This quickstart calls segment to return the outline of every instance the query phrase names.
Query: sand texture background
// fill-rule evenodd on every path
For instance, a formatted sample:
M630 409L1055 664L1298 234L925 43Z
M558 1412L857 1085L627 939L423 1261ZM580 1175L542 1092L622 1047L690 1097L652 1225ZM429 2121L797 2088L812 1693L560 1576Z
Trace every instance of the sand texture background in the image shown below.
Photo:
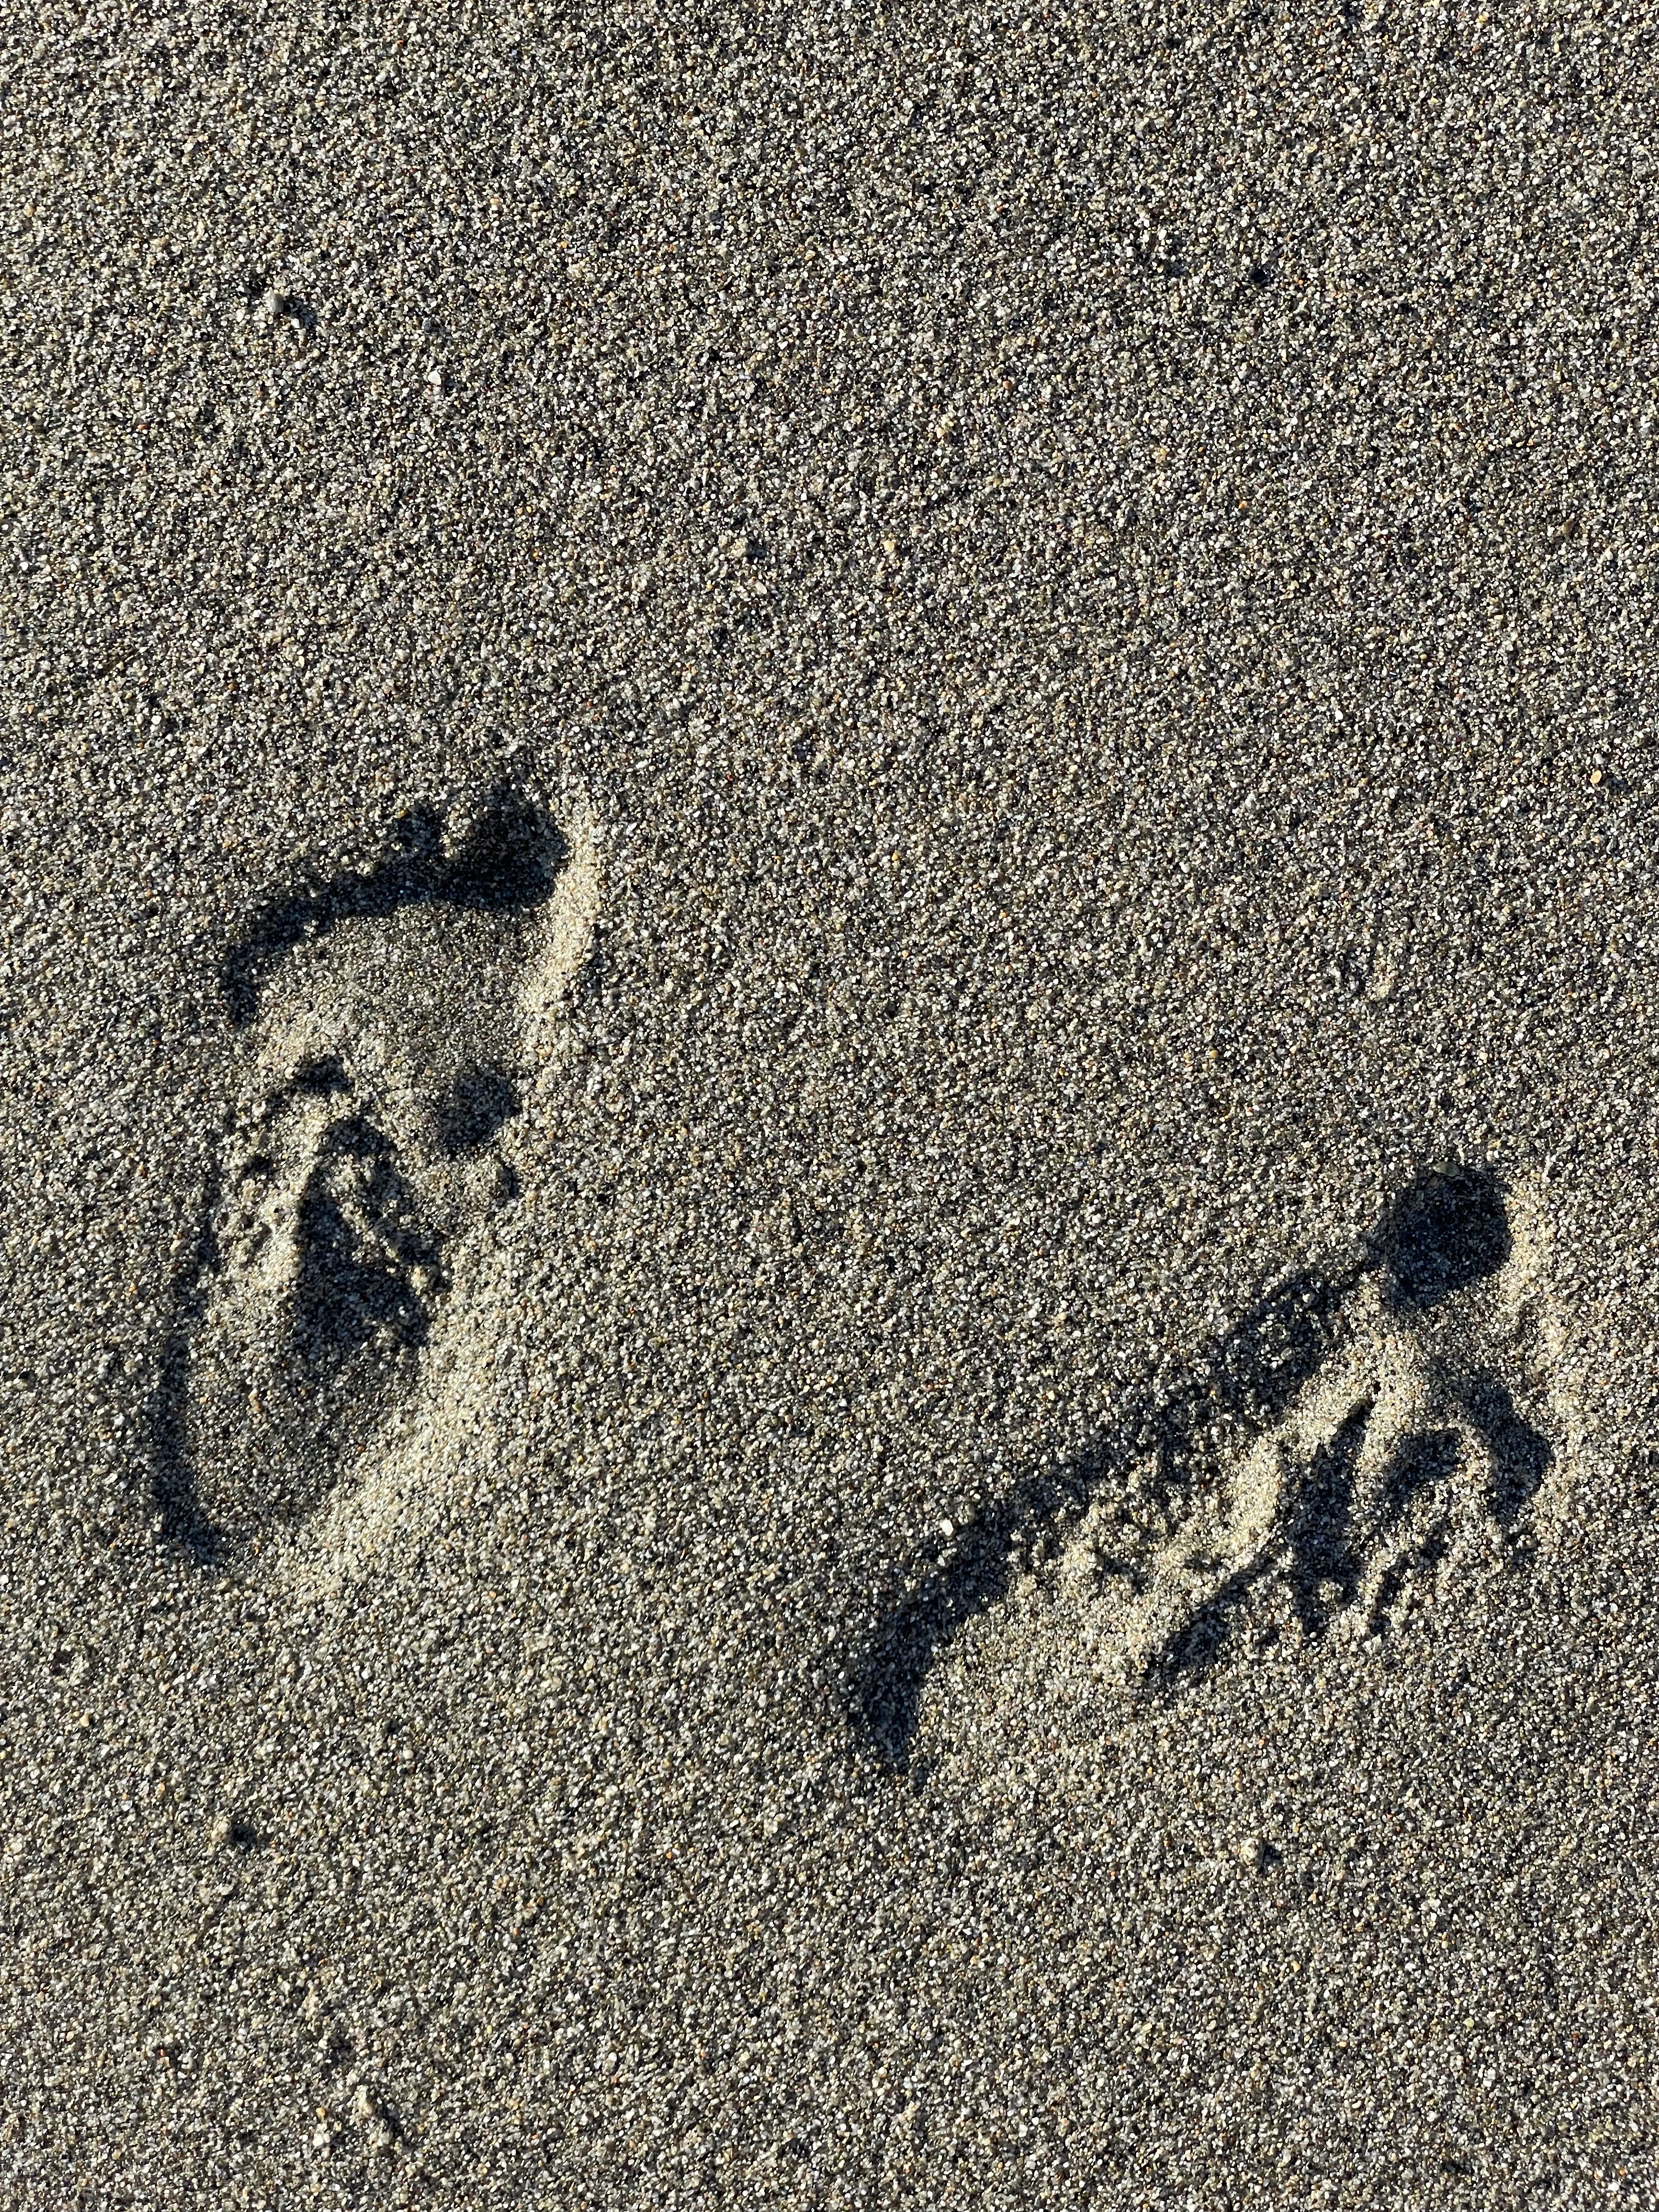
M343 9L15 9L0 38L4 934L0 2194L7 2206L1546 2206L1659 2203L1653 2035L1656 1312L1654 450L1659 55L1641 11L1572 6Z

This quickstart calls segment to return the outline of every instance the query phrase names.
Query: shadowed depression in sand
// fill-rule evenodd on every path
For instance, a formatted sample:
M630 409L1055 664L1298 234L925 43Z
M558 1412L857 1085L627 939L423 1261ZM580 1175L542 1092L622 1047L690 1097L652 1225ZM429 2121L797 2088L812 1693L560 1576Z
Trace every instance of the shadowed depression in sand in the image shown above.
M913 1569L911 1589L879 1632L859 1686L857 1715L885 1758L906 1763L929 1674L969 1624L994 1636L996 1611L1018 1598L1028 1615L1048 1593L1048 1631L1130 1691L1149 1696L1287 1635L1309 1644L1328 1634L1374 1640L1398 1607L1436 1602L1485 1562L1524 1560L1539 1544L1577 1419L1561 1395L1562 1324L1548 1286L1546 1232L1528 1204L1516 1237L1511 1198L1488 1172L1455 1167L1426 1171L1398 1195L1363 1250L1280 1282L1200 1363L1189 1386L1127 1419L1122 1431L1080 1462L994 1504Z
M224 998L243 1042L242 1086L215 1182L206 1196L196 1266L182 1288L153 1428L153 1492L165 1534L210 1565L246 1561L270 1538L308 1521L368 1454L378 1469L445 1410L433 1397L464 1392L453 1357L478 1317L477 1230L516 1194L515 1142L558 1048L557 1006L587 947L594 917L595 864L585 817L562 829L532 799L500 790L461 816L415 808L396 824L393 850L353 873L279 900L224 958Z

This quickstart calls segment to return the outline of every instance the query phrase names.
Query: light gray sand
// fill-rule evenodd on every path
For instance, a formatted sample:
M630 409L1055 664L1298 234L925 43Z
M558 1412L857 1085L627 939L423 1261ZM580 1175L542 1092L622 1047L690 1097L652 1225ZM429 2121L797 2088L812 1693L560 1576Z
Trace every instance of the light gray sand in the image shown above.
M0 2193L7 2205L1575 2205L1658 2203L1653 2030L1656 1121L1653 1086L1655 52L1636 14L1363 9L770 15L52 11L5 34L6 1208ZM498 789L564 840L548 896L494 906L433 894ZM1475 1261L1413 1300L1393 1204L1461 1166ZM1285 1379L1259 1302L1299 1270ZM380 911L349 885L409 865Z

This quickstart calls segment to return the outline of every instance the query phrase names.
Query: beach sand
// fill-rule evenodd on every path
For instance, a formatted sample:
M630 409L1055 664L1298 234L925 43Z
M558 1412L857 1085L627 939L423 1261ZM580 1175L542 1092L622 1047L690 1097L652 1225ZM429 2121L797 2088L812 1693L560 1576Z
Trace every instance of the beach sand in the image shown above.
M1632 18L1386 9L749 14L51 10L7 46L4 704L4 1556L0 1569L0 2199L29 2206L1569 2206L1659 2203L1653 2049L1655 1373L1654 51Z

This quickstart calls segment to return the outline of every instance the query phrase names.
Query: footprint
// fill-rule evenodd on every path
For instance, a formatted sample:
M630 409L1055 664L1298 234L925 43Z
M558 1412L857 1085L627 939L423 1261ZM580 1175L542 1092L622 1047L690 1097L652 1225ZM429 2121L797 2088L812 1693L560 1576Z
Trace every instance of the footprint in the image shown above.
M1555 1455L1544 1433L1517 1409L1507 1371L1536 1396L1539 1349L1523 1283L1507 1273L1513 1252L1506 1206L1495 1182L1468 1171L1422 1177L1393 1206L1347 1304L1340 1341L1279 1420L1237 1455L1220 1455L1203 1483L1173 1508L1174 1529L1165 1540L1136 1542L1132 1491L1104 1492L1075 1540L1115 1555L1098 1587L1118 1614L1124 1670L1133 1680L1165 1680L1213 1664L1230 1647L1291 1632L1310 1642L1330 1632L1369 1638L1405 1603L1445 1594L1462 1564L1502 1549L1547 1476Z
M1462 1577L1530 1549L1573 1421L1559 1399L1560 1335L1547 1293L1546 1243L1538 1222L1483 1170L1456 1169L1424 1174L1398 1195L1364 1249L1342 1266L1308 1271L1282 1284L1220 1341L1188 1387L1136 1413L1084 1466L1008 1498L933 1564L921 1563L858 1687L858 1718L888 1760L905 1763L927 1675L966 1624L1019 1595L1069 1607L1070 1631L1132 1691L1152 1694L1272 1642L1377 1638L1413 1610L1444 1601Z
M556 1047L558 1002L591 941L597 877L590 824L579 807L560 823L530 794L502 788L469 809L416 809L399 823L390 850L343 878L299 890L271 905L226 957L221 976L232 1024L244 1034L243 1079L168 1349L153 1430L152 1498L166 1535L211 1563L242 1560L274 1532L304 1522L353 1477L368 1452L419 1402L439 1344L453 1339L483 1224L515 1193L514 1137Z

